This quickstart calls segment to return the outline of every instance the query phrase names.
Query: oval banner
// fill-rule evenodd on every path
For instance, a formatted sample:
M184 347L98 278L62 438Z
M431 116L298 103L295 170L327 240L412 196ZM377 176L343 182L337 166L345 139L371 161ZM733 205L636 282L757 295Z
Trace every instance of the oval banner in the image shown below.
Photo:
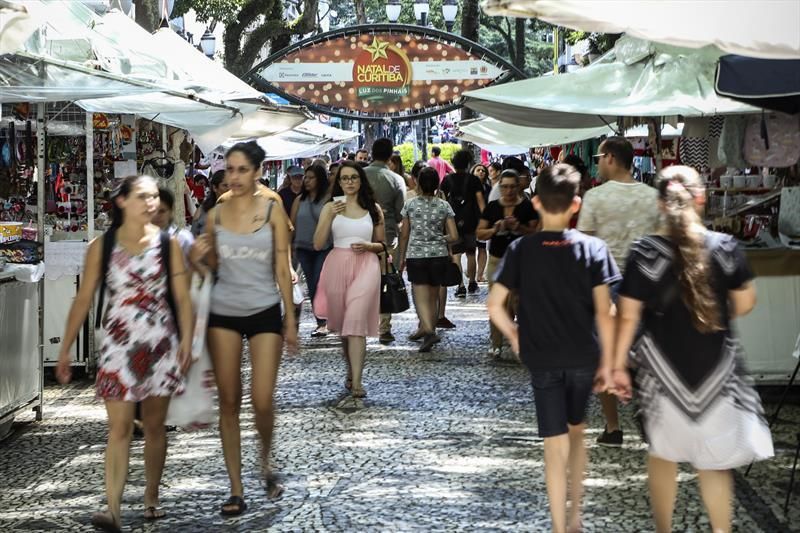
M363 120L412 120L443 113L459 107L462 92L525 76L520 71L495 54L474 43L452 34L414 26L385 24L373 26L358 26L330 32L305 40L272 55L248 73L246 80L264 92L274 92L318 112L341 117Z

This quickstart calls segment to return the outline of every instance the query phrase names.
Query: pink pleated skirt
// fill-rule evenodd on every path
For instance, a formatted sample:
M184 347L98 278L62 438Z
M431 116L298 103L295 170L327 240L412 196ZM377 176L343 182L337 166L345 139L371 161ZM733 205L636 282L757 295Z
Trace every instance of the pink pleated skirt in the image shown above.
M314 301L314 309L316 315L327 320L328 329L342 336L357 336L374 337L378 336L380 305L380 265L377 255L372 253L358 254L347 248L333 248L326 258L321 272L317 291Z

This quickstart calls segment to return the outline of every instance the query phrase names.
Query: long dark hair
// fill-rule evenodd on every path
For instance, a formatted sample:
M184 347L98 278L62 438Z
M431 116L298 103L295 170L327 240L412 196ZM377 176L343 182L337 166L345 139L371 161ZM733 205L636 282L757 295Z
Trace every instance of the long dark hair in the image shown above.
M327 191L329 184L329 178L327 170L322 165L313 164L305 169L305 173L312 172L316 179L316 191L315 189L316 196L313 201L315 204L321 201ZM309 193L304 186L301 191L300 196L301 201L304 201L309 195Z
M111 228L118 228L124 223L124 211L116 204L116 198L120 197L127 198L140 180L145 179L151 180L155 183L154 179L147 175L132 175L123 178L111 196Z
M374 194L368 180L365 172L362 166L354 162L348 160L341 163L337 171L335 180L333 186L331 198L344 195L339 179L342 169L347 168L356 170L360 179L360 187L357 196L357 202L359 206L368 211L374 224L379 223L380 219L379 208L374 198Z
M203 210L207 212L215 206L218 198L215 189L224 181L225 175L225 170L218 170L211 175L209 190L202 204Z
M681 288L682 298L692 316L692 322L696 329L703 333L712 333L721 329L721 319L719 306L710 282L712 274L710 256L706 248L702 222L695 209L695 197L705 194L703 185L698 174L694 169L684 166L670 166L659 173L657 187L665 211L668 234L677 251L675 265Z

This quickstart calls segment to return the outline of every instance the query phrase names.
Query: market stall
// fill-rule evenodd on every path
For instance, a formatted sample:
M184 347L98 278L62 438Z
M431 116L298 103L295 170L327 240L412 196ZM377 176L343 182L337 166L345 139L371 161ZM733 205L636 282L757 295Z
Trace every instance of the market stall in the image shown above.
M646 42L624 35L611 52L590 66L573 73L551 77L532 79L465 93L466 105L495 119L519 126L570 130L615 123L628 129L633 124L643 125L636 145L643 182L665 165L679 163L695 167L707 182L706 223L710 228L735 235L742 242L753 265L760 302L754 313L737 321L751 373L761 381L788 381L797 360L791 357L800 328L800 280L797 276L798 253L790 243L800 246L800 223L779 223L780 218L800 219L800 202L786 201L786 193L800 184L798 164L800 157L800 123L797 115L771 113L717 94L714 89L717 64L723 53L712 45L695 50ZM670 138L663 134L667 124L677 127Z

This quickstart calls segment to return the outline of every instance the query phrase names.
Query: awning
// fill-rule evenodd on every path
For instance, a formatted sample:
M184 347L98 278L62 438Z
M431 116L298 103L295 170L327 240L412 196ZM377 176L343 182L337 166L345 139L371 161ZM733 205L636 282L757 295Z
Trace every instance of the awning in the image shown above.
M23 5L0 0L0 55L11 53L19 49L22 44L36 31L36 22L29 14Z
M740 114L758 112L756 108L717 95L714 90L714 71L720 52L712 47L696 50L660 45L625 36L617 42L614 50L592 65L572 73L524 80L465 93L465 106L502 121L523 126L572 129L598 127L611 124L619 117L647 117L680 115L686 117L726 114Z
M614 134L614 128L606 126L589 128L570 129L562 128L543 128L527 127L501 122L491 117L460 124L457 137L462 140L473 143L491 152L506 155L525 153L530 148L534 147L558 145L576 142L601 136Z
M551 24L589 32L610 33L626 33L631 36L665 44L689 48L702 48L711 44L726 53L769 59L800 59L800 3L796 0L706 0L689 2L685 0L613 0L597 1L575 0L483 0L483 8L487 15L536 18Z
M715 85L716 92L723 96L755 106L792 114L800 113L800 59L787 60L771 59L759 59L733 55L721 56L718 66Z

